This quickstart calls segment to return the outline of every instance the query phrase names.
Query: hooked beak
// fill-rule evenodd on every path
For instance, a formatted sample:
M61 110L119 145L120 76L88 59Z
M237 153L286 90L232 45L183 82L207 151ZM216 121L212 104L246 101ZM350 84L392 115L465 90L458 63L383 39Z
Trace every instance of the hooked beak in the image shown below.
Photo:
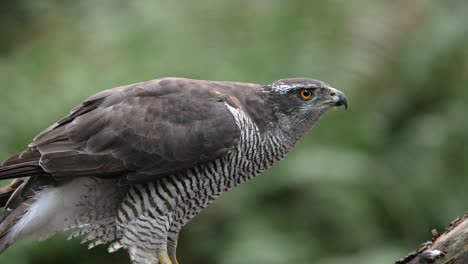
M340 91L336 89L332 88L330 88L330 95L332 100L332 104L335 106L343 106L343 104L346 110L348 107L348 101L346 95Z

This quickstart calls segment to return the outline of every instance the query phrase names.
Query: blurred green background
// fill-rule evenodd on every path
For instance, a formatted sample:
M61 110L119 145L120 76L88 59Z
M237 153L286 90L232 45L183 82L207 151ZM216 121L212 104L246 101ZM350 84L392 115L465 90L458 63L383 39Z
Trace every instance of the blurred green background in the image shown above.
M178 252L181 263L225 264L254 263L260 264L307 263L330 264L346 263L367 264L392 263L429 238L431 228L444 229L452 219L466 212L468 203L468 2L463 0L429 1L248 0L226 1L28 1L3 1L0 13L0 161L23 150L36 134L61 117L87 97L98 91L115 86L167 76L266 83L279 78L304 76L325 80L346 93L351 104L348 111L331 111L286 159L264 174L221 197L215 204L198 216L182 232ZM85 264L94 263L130 263L124 251L108 255L104 246L90 251L76 239L65 242L66 235L58 235L47 241L39 243L32 239L16 244L0 256L0 263L16 264L53 263Z

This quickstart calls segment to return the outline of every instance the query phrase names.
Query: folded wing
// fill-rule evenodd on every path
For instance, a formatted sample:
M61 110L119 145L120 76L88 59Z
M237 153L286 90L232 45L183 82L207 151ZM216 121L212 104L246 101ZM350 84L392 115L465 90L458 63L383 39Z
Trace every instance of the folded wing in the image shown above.
M58 181L75 177L91 176L104 177L118 177L131 182L147 181L182 170L207 161L215 159L225 154L237 145L240 133L233 117L226 106L226 89L218 90L216 84L222 84L176 78L166 78L107 90L90 97L67 116L38 135L30 145L28 150L7 160L0 168L0 179L15 178L37 175L51 176Z

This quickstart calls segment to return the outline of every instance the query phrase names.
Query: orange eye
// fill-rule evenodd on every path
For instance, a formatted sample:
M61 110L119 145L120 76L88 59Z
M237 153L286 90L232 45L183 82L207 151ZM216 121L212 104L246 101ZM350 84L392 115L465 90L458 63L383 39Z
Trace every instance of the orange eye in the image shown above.
M305 100L308 100L312 98L313 94L310 90L309 90L303 89L305 90L301 90L300 93L300 97Z

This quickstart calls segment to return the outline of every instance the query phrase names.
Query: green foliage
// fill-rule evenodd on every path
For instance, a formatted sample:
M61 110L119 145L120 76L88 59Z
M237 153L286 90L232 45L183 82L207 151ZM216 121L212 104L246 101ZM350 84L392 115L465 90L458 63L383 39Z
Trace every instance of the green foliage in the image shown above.
M215 204L192 221L180 236L179 257L182 263L317 263L321 264L354 263L390 263L430 237L431 228L442 229L454 218L467 210L468 158L468 25L466 21L468 6L465 1L301 1L247 1L51 1L16 1L2 6L0 58L0 161L23 150L35 135L91 94L114 86L166 76L181 76L204 79L231 80L264 83L284 77L306 76L325 80L347 93L350 103L349 111L334 111L328 114L285 160L263 175L223 196ZM89 251L76 240L64 243L65 236L59 235L45 242L26 241L17 244L0 256L0 263L19 264L46 263L129 263L124 252L109 255L103 247Z

